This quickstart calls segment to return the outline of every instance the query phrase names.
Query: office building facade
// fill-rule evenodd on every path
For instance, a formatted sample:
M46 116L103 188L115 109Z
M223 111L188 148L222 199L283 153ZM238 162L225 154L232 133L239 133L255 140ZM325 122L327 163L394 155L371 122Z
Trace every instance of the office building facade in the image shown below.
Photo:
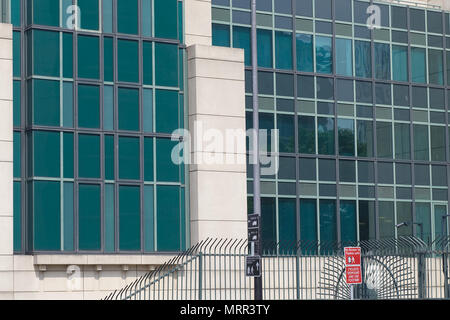
M449 13L426 2L404 5L397 3L342 0L327 0L271 1L257 1L259 114L261 129L279 129L279 171L277 175L263 176L262 191L263 240L271 241L326 241L353 243L358 240L381 239L415 235L429 241L442 234L443 216L447 214L448 198L448 90L450 54L447 50L450 38ZM250 1L212 0L213 45L245 49L247 127L252 125L252 81ZM249 204L251 204L252 171L249 170ZM405 221L407 226L395 227Z
M0 297L21 299L42 298L97 299L130 282L194 244L209 237L246 238L247 214L252 212L253 188L252 166L246 163L245 137L237 136L237 145L229 149L227 143L210 148L210 136L197 128L223 133L253 128L250 0L13 0L3 2L1 31L0 142L0 226L4 240L0 246ZM356 241L415 235L429 242L442 233L442 216L447 213L449 194L449 167L448 86L450 79L450 19L444 3L427 2L411 4L349 0L257 0L258 79L260 128L268 131L268 151L274 153L279 171L261 177L263 242L324 241L351 243ZM194 159L233 158L231 162L209 161L175 164L172 156L180 142L171 133L184 128L191 132L192 148L184 150Z

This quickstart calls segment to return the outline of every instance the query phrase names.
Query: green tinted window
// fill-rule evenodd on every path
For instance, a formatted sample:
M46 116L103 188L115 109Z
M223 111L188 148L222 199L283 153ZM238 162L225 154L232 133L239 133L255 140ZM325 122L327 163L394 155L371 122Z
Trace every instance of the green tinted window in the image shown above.
M261 216L262 214L261 221L262 229L261 231L263 243L271 244L277 241L276 215L276 209L275 198L261 198Z
M313 55L313 36L306 34L296 34L297 62L297 70L301 71L310 72L314 72Z
M153 252L155 249L155 243L154 238L155 232L154 227L155 223L154 216L155 218L154 205L154 186L145 185L144 188L144 247L145 252Z
M277 127L279 130L279 148L280 152L288 152L292 153L295 152L295 121L294 116L282 114L277 115Z
M332 38L330 37L316 36L316 46L315 51L316 49L316 72L329 74L332 73L333 67L333 63L332 58L333 60Z
M153 83L152 79L153 75L152 46L152 42L143 42L143 80L144 84L150 85Z
M11 23L12 23L14 27L20 27L21 23L21 0L12 0L11 3Z
M59 0L33 0L33 23L36 24L52 26L57 27L59 26Z
M446 154L445 131L445 127L431 126L431 153L432 161L445 161L446 159Z
M162 38L177 39L178 33L177 34L178 27L177 4L177 0L154 0L154 8L155 30L155 37Z
M335 139L334 130L334 118L318 118L318 123L317 127L318 135L318 154L333 155L335 152L335 147L334 143Z
M390 59L391 55L390 48L390 44L378 43L374 43L374 56L375 74L375 78L380 79L389 80L391 79L390 66L391 66Z
M139 131L139 90L135 89L119 88L118 93L119 130L126 130Z
M173 186L157 186L157 201L158 205L157 210L157 217L158 251L176 251L180 249L180 198L179 187Z
M81 29L99 30L99 0L78 0L77 3L80 9L81 15Z
M79 220L79 250L101 250L101 220L100 185L87 185L79 184L79 203L78 201L79 208L78 212Z
M20 126L21 122L21 82L19 81L14 81L13 84L13 125L16 126Z
M406 46L401 46L393 45L392 48L392 60L393 76L393 80L400 81L408 81L408 47Z
M230 42L230 28L228 25L216 24L212 24L212 42L213 46L219 46L230 47L231 43Z
M356 201L340 201L340 216L341 236L341 240L349 244L350 245L355 243L357 239L356 210Z
M63 245L63 251L74 251L74 191L74 184L66 181L63 185L63 234L64 238Z
M309 116L299 116L298 120L298 124L299 146L299 153L314 154L315 152L315 117Z
M403 123L394 123L395 145L395 155L396 159L411 159L411 152L410 129L410 125Z
M178 91L160 90L156 90L156 108L155 112L156 122L156 131L163 133L171 133L175 130L179 128L178 113Z
M142 30L142 35L148 37L152 36L152 1L150 0L142 0L141 7L141 12L142 26L141 24Z
M138 34L138 0L117 0L117 27L119 33L134 34Z
M293 248L291 244L296 242L297 237L296 224L297 226L296 217L296 203L295 199L279 199L278 203L279 215L279 241L284 245L286 249Z
M370 240L376 238L375 233L376 226L375 207L375 201L362 201L360 200L358 204L359 208L359 220L360 240Z
M250 28L248 28L237 26L233 26L233 47L235 48L239 48L244 49L244 53L245 65L247 66L251 66L251 45Z
M78 137L78 150L79 172L79 176L85 178L100 178L100 137L96 135L90 135L80 134Z
M103 89L104 89L103 94L103 129L106 130L110 131L114 129L114 87L112 86L107 86L105 85Z
M140 147L139 138L125 137L119 137L119 178L123 179L140 180Z
M33 38L33 63L34 67L33 72L35 75L48 76L59 77L60 73L60 69L59 34L58 32L38 30L32 30Z
M73 126L74 111L73 108L73 83L71 82L64 82L63 85L63 115L62 119L63 121L62 126L72 128Z
M104 80L107 81L112 82L114 79L114 71L113 50L113 39L105 36L104 41Z
M98 86L86 85L78 85L78 126L85 128L100 128L100 89Z
M60 177L60 135L58 132L38 131L34 131L33 134L33 160L34 168L33 175L37 177Z
M106 33L112 33L113 19L113 0L102 0L102 12L103 32Z
M110 135L105 135L105 179L108 180L114 180L114 136Z
M354 121L350 119L338 119L338 132L339 154L342 156L354 156L355 152L355 136Z
M179 182L179 167L172 162L171 155L173 148L179 143L168 139L156 139L156 153L157 157L156 159L157 177L157 181L174 182Z
M73 78L73 35L70 33L63 33L63 77L68 78Z
M443 85L444 72L443 61L443 52L440 50L435 50L429 49L428 52L428 61L429 83L433 84L442 85Z
M138 50L139 46L137 41L122 40L118 40L118 77L119 81L128 82L139 82L139 57Z
M72 133L63 133L63 156L64 178L73 178L74 176L74 138L73 140L74 134Z
M259 29L257 34L258 56L258 66L262 67L271 68L272 68L272 31L270 30L263 30Z
M49 126L60 126L60 86L58 81L43 80L37 79L33 81L33 114L34 124L38 125Z
M159 43L155 43L155 69L156 85L178 87L178 49L177 45Z
M13 137L13 174L15 178L20 178L21 176L21 133L19 132L14 132Z
M115 192L114 184L105 184L104 210L104 216L105 248L105 252L113 252L115 249L115 222L114 207L115 203L114 190Z
M275 54L276 68L281 69L292 69L292 33L286 32L277 31L275 34Z
M317 241L317 205L315 199L302 199L300 202L300 230L301 240L306 241Z
M426 59L426 50L422 48L411 48L411 66L412 82L419 83L426 83L427 76Z
M141 246L141 237L140 214L140 188L132 186L119 186L119 246L121 251L131 251L140 250ZM171 206L174 199L171 199ZM172 233L174 229L170 229Z
M340 75L348 76L352 76L353 72L352 41L351 39L346 39L336 38L336 73Z
M414 159L417 160L421 160L428 161L429 159L429 143L428 126L424 125L415 125L413 126L414 138Z
M78 77L82 78L95 79L99 79L99 38L91 36L86 36L78 35Z
M320 200L320 240L326 242L332 242L336 241L337 237L337 232L336 228L337 224L336 211L336 204L335 200Z
M61 197L60 192L60 182L40 181L35 181L33 184L33 223L34 249L38 251L59 251L61 248L61 210L60 201Z
M22 248L22 241L21 239L22 235L21 228L22 224L21 209L21 183L19 182L14 182L13 189L13 223L14 227L13 231L14 237L14 251L20 251Z
M358 120L357 123L357 151L359 157L372 157L374 148L373 137L373 125L372 121L368 121Z
M143 127L144 132L153 132L153 90L151 89L144 89L143 92Z
M13 32L13 76L16 77L20 77L21 75L21 33L17 31Z
M153 154L154 156L153 147L153 138L144 138L144 180L147 181L153 181L154 174L153 173Z
M392 124L388 122L376 122L377 148L377 156L381 158L392 158L393 153L392 138Z

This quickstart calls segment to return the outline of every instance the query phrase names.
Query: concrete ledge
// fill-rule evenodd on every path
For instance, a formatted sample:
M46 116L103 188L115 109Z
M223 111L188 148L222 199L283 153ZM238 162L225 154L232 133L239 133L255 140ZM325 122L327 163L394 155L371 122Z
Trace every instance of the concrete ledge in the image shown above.
M227 61L244 63L244 49L215 46L211 46L195 44L187 48L188 60L198 59L219 60L222 62Z
M35 255L33 262L35 266L69 265L96 266L100 265L105 266L115 266L119 265L136 266L142 265L155 266L161 265L169 261L177 255L172 255L168 254L166 255Z

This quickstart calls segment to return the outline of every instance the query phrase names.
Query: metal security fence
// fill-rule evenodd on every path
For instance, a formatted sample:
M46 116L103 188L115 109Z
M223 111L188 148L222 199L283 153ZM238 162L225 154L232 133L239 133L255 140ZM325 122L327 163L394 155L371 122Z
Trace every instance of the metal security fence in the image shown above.
M450 297L448 281L449 269L449 238L441 238L428 245L416 237L405 237L399 239L364 241L356 243L333 243L317 242L277 243L263 245L262 269L263 283L263 299L268 300L309 300L350 299L350 289L345 280L345 265L343 248L347 246L360 246L362 251L361 262L363 283L354 287L353 296L357 299L446 299ZM252 300L254 296L254 279L246 277L246 260L249 250L247 240L208 239L202 242L120 290L115 291L104 299L109 300Z

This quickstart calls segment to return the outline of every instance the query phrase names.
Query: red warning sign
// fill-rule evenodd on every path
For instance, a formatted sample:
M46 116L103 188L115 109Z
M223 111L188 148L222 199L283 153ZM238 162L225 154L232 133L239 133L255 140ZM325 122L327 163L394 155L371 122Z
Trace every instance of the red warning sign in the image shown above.
M359 247L347 247L345 248L344 249L346 262L346 266L351 266L360 265L361 263L361 248Z
M346 280L347 284L361 284L362 282L361 266L349 266L347 267L346 268Z
M361 256L361 247L347 247L343 249L345 254L346 276L346 280L347 284L362 284Z

